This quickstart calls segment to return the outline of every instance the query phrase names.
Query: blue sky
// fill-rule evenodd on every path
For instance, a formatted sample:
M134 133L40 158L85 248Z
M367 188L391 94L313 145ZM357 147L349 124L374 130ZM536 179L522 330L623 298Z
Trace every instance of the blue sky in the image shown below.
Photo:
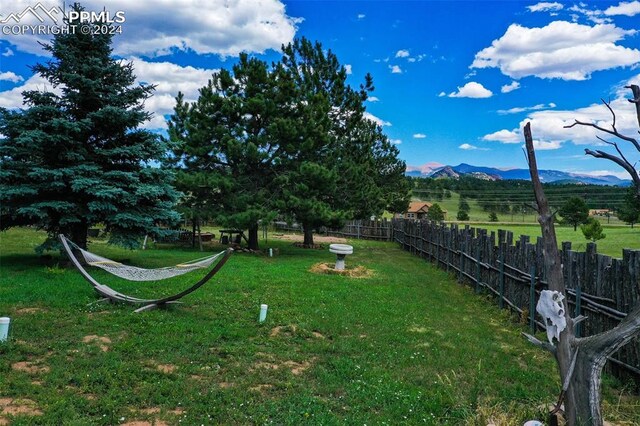
M618 130L637 136L637 124L626 85L640 82L640 1L612 2L438 1L342 1L212 0L203 5L189 0L132 2L91 0L83 3L88 11L122 11L126 17L121 34L114 39L114 54L133 62L138 80L159 85L155 96L145 104L156 116L146 127L162 130L164 114L170 113L178 90L191 100L215 70L232 65L242 50L267 60L277 60L280 45L303 35L334 51L350 72L349 83L358 86L367 72L372 74L376 89L366 107L372 118L380 123L391 140L398 144L402 159L413 168L428 168L430 163L455 165L462 162L502 168L525 167L520 130L526 121L531 121L541 167L594 174L626 175L612 163L584 156L584 148L598 145L592 128L562 128L576 118L609 126L611 116L599 99L609 100L617 113ZM47 60L37 42L49 37L29 34L4 34L0 37L0 106L14 108L22 106L20 92L26 88L45 88L45 82L30 73L29 65ZM1 20L39 2L19 1L3 7ZM40 1L48 8L62 5L57 1ZM638 153L627 150L630 161L640 160ZM22 23L35 17L24 15Z

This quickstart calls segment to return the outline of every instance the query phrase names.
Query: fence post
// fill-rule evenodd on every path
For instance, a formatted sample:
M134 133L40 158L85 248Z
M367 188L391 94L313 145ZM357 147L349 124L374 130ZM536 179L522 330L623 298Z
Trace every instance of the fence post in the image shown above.
M535 335L536 327L535 320L536 310L535 312L536 302L535 298L536 294L535 290L536 278L536 265L533 261L530 268L530 277L531 275L530 284L530 296L529 305L530 327L531 333Z
M504 271L504 264L505 254L504 243L499 244L499 263L500 261L499 270L499 308L502 309L504 308L504 278L505 280Z
M582 314L581 313L581 284L578 282L576 286L575 293L576 300L575 303L575 317L577 317ZM575 332L575 336L579 338L580 336L581 338L581 331L582 325L580 322L576 327Z
M476 293L480 293L481 273L480 257L481 253L481 245L477 239L476 242L476 285L475 290L476 288Z

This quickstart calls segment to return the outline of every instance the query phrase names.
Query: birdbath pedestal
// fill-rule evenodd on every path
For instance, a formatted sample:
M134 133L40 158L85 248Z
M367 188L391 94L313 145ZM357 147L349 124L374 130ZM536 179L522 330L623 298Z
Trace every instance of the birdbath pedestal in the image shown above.
M337 257L335 265L335 270L340 270L340 271L344 270L345 266L345 259L346 255L353 253L353 247L349 245L343 244L331 244L328 250L332 253L336 253Z

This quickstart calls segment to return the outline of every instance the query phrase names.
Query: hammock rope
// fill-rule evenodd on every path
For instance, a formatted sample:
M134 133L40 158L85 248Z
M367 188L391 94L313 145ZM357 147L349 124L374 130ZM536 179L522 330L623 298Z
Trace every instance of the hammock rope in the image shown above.
M81 253L85 261L88 265L100 268L112 274L124 279L132 281L156 281L179 276L198 269L206 269L225 253L224 251L214 255L178 264L174 266L152 269L147 269L123 264L85 250L81 248L65 237L66 241Z

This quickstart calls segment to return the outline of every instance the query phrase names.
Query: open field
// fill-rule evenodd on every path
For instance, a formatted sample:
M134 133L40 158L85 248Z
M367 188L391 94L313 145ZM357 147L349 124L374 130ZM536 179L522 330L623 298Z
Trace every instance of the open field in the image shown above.
M63 268L57 255L41 260L33 251L44 235L22 228L0 234L0 315L13 318L9 342L0 345L0 424L127 424L131 425L196 424L416 424L521 425L526 419L545 419L543 405L555 402L560 387L552 357L528 344L508 314L454 281L452 277L389 243L351 241L356 252L346 260L349 266L361 265L373 271L373 277L362 279L310 273L311 266L335 259L327 250L306 250L293 247L290 241L270 241L267 247L279 248L276 258L237 252L214 280L185 299L182 305L135 315L129 305L97 304L94 292L75 270ZM147 267L167 266L202 256L197 250L167 248L127 252L96 240L89 250L126 263ZM628 388L606 381L604 418L631 425L640 423L640 399L629 395ZM128 283L100 272L93 275L123 292L143 296L175 292L202 274L195 272L163 283ZM267 320L262 325L257 322L259 304L269 304Z
M606 238L597 241L597 252L618 258L622 258L622 251L624 248L640 250L640 227L618 226L611 226L603 225ZM514 234L514 238L524 235L528 235L533 239L541 235L540 226L536 224L530 224L502 223L498 224L492 223L482 223L469 225L493 231L500 229L511 230ZM556 225L556 233L559 244L564 241L568 241L572 242L572 249L576 251L585 251L588 242L579 228L575 232L571 226L564 226Z

